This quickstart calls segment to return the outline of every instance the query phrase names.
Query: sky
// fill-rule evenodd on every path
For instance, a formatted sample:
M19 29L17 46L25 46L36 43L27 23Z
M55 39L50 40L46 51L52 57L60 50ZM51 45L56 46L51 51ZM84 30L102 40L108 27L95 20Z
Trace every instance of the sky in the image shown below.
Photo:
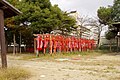
M52 5L57 4L58 4L58 6L62 9L60 10L71 12L69 11L73 11L77 10L80 16L96 17L97 17L97 10L100 9L98 8L102 6L107 7L109 5L113 5L113 0L50 0L52 4ZM101 36L105 35L105 33L108 29L108 27L104 27L102 32L101 35Z
M73 11L77 10L80 15L82 15L92 17L96 17L97 15L97 10L98 10L100 6L105 6L105 7L109 5L112 5L113 4L113 0L50 0L53 5L55 4L59 4L57 5L62 9L60 10L71 12L69 11Z

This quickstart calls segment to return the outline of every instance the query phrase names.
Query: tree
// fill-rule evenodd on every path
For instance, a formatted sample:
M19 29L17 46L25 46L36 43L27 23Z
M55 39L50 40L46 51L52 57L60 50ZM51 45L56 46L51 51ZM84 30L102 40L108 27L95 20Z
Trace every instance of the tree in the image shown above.
M111 42L112 44L112 39L114 39L116 34L117 33L111 32L113 31L110 31L106 32L106 36L105 34L106 39L110 40L110 44L109 42L110 46L110 51L113 51L111 49L112 47Z
M68 15L64 15L64 12L62 11L61 10L57 5L52 6L49 0L24 0L20 1L14 0L8 0L10 3L15 5L15 7L17 7L22 13L22 14L15 17L11 18L7 20L6 19L6 24L8 27L6 28L10 28L7 30L13 30L15 32L16 36L16 42L20 43L19 42L20 36L18 35L23 34L22 37L23 38L22 41L23 43L28 45L29 46L31 45L32 47L33 38L33 34L46 33L50 33L55 30L60 29L64 31L64 32L68 31L69 32L71 31L75 23L74 19L70 18ZM29 38L28 36L29 34ZM16 29L13 29L14 28Z
M114 3L112 7L112 20L115 22L120 22L120 0L114 0Z
M75 22L75 18L74 20L73 18L68 16L67 13L65 13L61 15L60 22L58 26L57 30L59 30L63 33L60 34L64 35L68 35L77 28L74 26L76 21Z
M114 0L113 6L104 7L100 7L97 12L98 13L98 17L99 17L101 23L107 25L108 25L115 22L119 22L120 20L120 8L119 10L120 6L120 0Z
M74 23L75 25L75 21L68 16L69 15L64 15L64 12L62 11L61 10L57 5L52 6L49 0L22 0L17 7L19 9L24 13L21 16L15 17L16 24L20 24L23 23L21 24L25 25L30 23L30 25L29 25L33 31L33 33L49 33L54 30L59 28L60 27L61 27L64 25L60 26L62 23L66 23L63 21L68 21L66 22L67 26L66 24L67 27L68 25L67 30L71 30L71 25L72 27ZM66 20L63 19L67 18L66 19Z
M120 22L120 8L119 10L120 6L120 0L114 0L113 6L104 7L100 7L97 12L98 13L99 21L101 24L108 25L109 30L106 35L106 38L110 40L113 38L116 38L114 37L118 34L115 34L118 32L113 32L115 33L111 32L112 27L113 28L115 27L111 25L116 22Z
M112 15L111 17L112 13L112 9L110 5L109 7L100 7L97 12L98 20L100 24L100 26L98 26L99 31L101 34L102 28L102 27L107 25L107 27L108 25L110 29L111 27L111 25L113 21L112 20ZM99 38L100 40L100 34L98 34ZM102 25L102 26L101 27L101 25ZM98 41L98 43L99 43L99 42Z
M99 49L100 43L100 39L102 38L100 38L102 30L102 28L105 26L98 21L100 20L96 18L96 19L91 18L90 20L89 18L89 23L87 25L92 27L89 29L94 29L94 34L97 34L97 46Z
M112 22L111 18L111 14L112 10L111 7L100 7L97 12L97 15L99 19L99 22L102 24L107 25L111 24L111 20Z
M79 27L80 25L80 30L79 36L82 37L82 34L86 31L82 31L82 29L81 28L84 27L91 25L89 24L90 18L87 17L89 16L78 16L77 18L78 20L79 25L80 23Z

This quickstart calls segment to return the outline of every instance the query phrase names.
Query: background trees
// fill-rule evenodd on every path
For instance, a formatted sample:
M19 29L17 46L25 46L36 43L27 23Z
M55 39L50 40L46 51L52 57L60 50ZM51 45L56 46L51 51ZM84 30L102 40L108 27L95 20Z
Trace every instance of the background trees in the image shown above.
M112 19L111 18L111 13L112 11L111 7L100 7L97 12L97 15L99 19L99 22L102 24L107 25L111 24Z
M110 51L113 51L111 50L112 44L112 39L114 39L116 34L110 31L106 32L106 35L105 36L107 40L110 40L109 45L110 43Z
M55 30L59 30L62 31L63 34L67 32L69 33L70 32L74 29L75 20L68 16L69 15L64 13L66 12L61 11L61 9L56 5L52 6L49 0L20 0L22 1L14 0L8 0L8 1L22 12L22 14L15 17L10 18L5 20L6 26L6 34L7 38L6 39L8 43L13 43L13 38L12 40L10 39L14 37L13 36L14 33L15 35L15 40L17 41L15 41L18 45L20 42L20 35L22 38L22 44L24 44L28 46L32 46L33 42L33 34L37 34L42 33L40 34L50 33ZM11 34L8 34L9 33Z
M115 22L120 22L120 0L114 0L114 3L112 7L112 12L111 15L112 13L111 17L112 15L112 20Z
M119 22L120 20L120 8L119 10L120 6L120 1L118 0L114 0L114 2L113 6L104 7L100 7L97 12L99 20L100 23L106 25L110 26L108 27L111 28L114 26L110 25L115 22Z
M114 0L113 5L113 6L104 7L100 7L97 12L98 14L99 22L102 24L107 25L109 30L106 32L106 39L110 40L116 37L114 36L117 36L117 32L113 32L112 30L114 27L112 24L116 22L120 22L120 0ZM111 46L110 49L111 51Z

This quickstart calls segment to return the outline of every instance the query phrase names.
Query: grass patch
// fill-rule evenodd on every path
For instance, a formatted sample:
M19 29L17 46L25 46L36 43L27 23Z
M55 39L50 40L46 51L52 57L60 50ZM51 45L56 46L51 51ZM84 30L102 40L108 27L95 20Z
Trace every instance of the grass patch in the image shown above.
M96 50L95 52L103 54L113 53L108 50Z
M28 60L37 58L35 55L31 54L26 54L28 55L23 55L18 59L21 60Z
M30 74L29 72L23 69L19 68L15 68L11 67L13 68L1 69L0 70L0 80L27 80L25 79L29 78Z
M33 60L31 59L35 60L33 59L46 60L53 60L59 58L73 58L78 57L76 58L83 56L81 57L92 56L97 56L103 54L99 51L91 51L79 52L75 51L77 52L66 52L58 53L54 53L51 55L48 53L45 54L41 53L40 53L38 58L35 53L31 54L22 54L15 56L20 58L18 59L20 60Z
M44 60L51 60L59 58L78 58L82 56L82 57L91 56L99 55L100 53L93 51L87 51L85 52L65 52L53 54L52 55L48 54L48 53L44 55L45 54L40 54L39 57L39 59Z

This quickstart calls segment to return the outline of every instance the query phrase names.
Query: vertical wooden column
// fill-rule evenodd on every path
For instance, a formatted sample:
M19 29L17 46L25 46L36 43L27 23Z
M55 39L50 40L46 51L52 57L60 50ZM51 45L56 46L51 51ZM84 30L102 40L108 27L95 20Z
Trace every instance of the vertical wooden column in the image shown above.
M4 26L4 13L1 9L0 11L0 37L1 51L1 58L2 64L2 68L6 68L7 67L7 63L6 52L5 39Z
M21 43L22 45L21 41L22 43L21 38L21 30L20 33L20 54L21 52Z
M14 32L13 37L13 45L14 43L13 50L13 55L17 54L16 53L16 42L15 37L16 37Z
M118 51L119 53L119 49L118 46L119 48L118 41L118 35L116 39L117 39L117 53Z
M36 38L34 38L34 52L35 54L37 49L36 48Z
M52 54L52 45L53 47L52 40L52 36L50 34L50 54Z

